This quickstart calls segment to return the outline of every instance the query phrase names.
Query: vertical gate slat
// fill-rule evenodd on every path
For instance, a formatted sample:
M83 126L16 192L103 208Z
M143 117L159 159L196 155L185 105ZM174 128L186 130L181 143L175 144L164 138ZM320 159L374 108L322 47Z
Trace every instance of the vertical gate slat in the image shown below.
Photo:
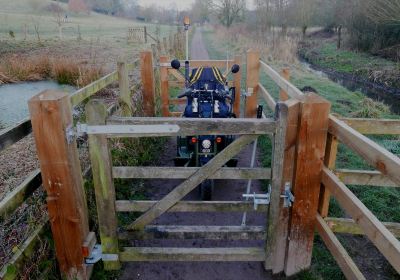
M284 268L285 256L287 244L288 227L289 219L289 208L283 208L283 200L279 197L284 191L284 187L286 182L292 183L294 165L295 145L297 136L298 124L298 116L300 108L300 103L294 99L289 101L277 103L276 112L278 120L278 128L274 138L274 153L272 171L271 203L270 203L268 219L268 234L266 248L266 252L267 258L265 264L265 269L272 269L273 273L278 273L282 272Z
M169 117L170 113L169 112L169 90L168 71L168 67L164 66L160 66L160 75L161 101L162 105L161 109L163 118L164 117ZM168 61L168 57L164 56L160 56L160 64L167 63Z
M240 117L240 113L241 95L241 89L242 71L244 71L245 70L240 70L238 73L234 74L234 86L236 90L235 97L234 110L233 110L237 117ZM238 66L242 66L241 61L242 61L242 57L240 55L236 55L234 59L234 63L240 65Z
M246 98L246 102L245 117L248 118L252 118L256 117L257 113L257 94L259 81L260 59L260 55L258 51L250 50L247 53L247 74L246 87L249 94L252 94Z
M108 145L108 141L105 135L89 135L89 150L91 162L97 209L99 227L102 250L104 254L119 254L117 228L117 219L115 205L115 190L112 175L112 164L110 151ZM107 116L107 109L104 103L98 100L91 100L86 106L86 116L88 125L105 125ZM104 266L105 270L115 270L120 269L120 265L119 261L104 261Z

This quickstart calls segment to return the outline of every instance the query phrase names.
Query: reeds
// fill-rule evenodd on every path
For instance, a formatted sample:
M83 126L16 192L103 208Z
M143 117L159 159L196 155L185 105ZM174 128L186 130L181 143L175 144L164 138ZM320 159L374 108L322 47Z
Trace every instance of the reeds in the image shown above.
M37 81L49 79L52 79L61 84L68 84L78 87L82 87L98 79L102 76L103 70L101 67L94 65L86 65L76 60L64 57L54 58L50 58L46 56L24 57L20 56L12 56L3 59L0 63L0 84L12 83L24 81Z

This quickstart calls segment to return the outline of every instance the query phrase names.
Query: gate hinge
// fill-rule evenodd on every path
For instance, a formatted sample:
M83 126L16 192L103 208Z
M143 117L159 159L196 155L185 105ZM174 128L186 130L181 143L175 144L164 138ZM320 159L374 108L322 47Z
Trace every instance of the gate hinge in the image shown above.
M101 260L106 261L118 261L119 259L119 255L117 254L103 254L101 244L96 244L93 248L89 257L85 258L85 264L93 265L94 264Z
M270 200L271 186L269 186L269 192L265 194L258 194L254 193L252 194L243 194L242 197L245 198L249 199L253 199L254 206L254 210L257 210L259 204L260 205L268 205L270 204Z
M292 205L295 200L295 198L291 191L291 184L288 182L286 182L284 192L280 197L284 199L284 207L287 208L292 207Z

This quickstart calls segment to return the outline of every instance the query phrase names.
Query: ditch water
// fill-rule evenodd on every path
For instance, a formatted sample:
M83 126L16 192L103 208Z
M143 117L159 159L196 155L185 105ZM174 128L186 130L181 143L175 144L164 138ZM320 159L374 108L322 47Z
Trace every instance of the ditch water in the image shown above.
M11 126L17 123L29 115L28 104L28 100L35 95L44 90L49 89L61 90L63 91L70 92L75 89L71 86L61 85L56 82L52 81L40 81L38 82L26 82L13 84L1 85L0 88L0 130L4 128Z
M351 91L357 91L361 92L371 98L375 100L381 101L390 106L392 112L400 115L400 89L396 88L392 88L357 77L350 74L344 74L333 71L328 69L324 69L311 64L301 59L302 66L312 72L316 75L326 77L335 82L341 85Z

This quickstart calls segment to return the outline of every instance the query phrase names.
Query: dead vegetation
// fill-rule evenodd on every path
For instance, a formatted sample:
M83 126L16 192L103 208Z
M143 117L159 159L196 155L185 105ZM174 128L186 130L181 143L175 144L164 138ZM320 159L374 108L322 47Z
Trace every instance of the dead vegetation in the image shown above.
M389 114L390 112L390 107L382 102L373 100L374 99L369 98L364 98L360 103L359 105L360 109L359 110L352 113L351 116L357 118L380 118L385 114Z
M14 55L3 58L0 62L0 84L13 83L24 81L39 81L49 79L53 79L62 84L69 84L78 87L82 87L100 78L104 72L101 66L86 64L77 60L72 59L65 57L51 57L44 55L25 57L21 55Z

